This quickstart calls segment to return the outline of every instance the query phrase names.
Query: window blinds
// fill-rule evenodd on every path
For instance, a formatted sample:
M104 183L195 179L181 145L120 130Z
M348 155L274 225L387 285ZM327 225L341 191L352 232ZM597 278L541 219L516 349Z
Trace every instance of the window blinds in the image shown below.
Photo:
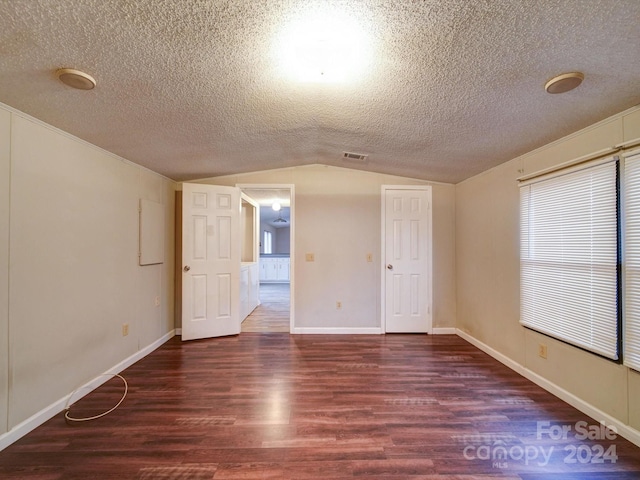
M583 166L571 172L531 181L521 187L521 323L533 329L612 359L618 359L617 250L617 163L612 160L592 166Z
M624 224L625 280L624 331L623 343L624 347L624 364L630 367L640 371L640 153L626 158L624 174L625 181L624 196Z

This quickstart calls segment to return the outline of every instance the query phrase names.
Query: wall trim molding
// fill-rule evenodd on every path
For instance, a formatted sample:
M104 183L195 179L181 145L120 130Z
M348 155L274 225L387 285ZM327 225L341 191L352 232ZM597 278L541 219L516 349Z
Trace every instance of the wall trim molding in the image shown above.
M607 425L613 425L616 429L618 434L638 446L640 446L640 431L624 423L585 401L542 376L536 373L489 346L467 333L458 329L456 334L503 364L554 395L587 415L600 422L606 422Z
M297 327L292 330L291 334L382 334L384 333L380 327L355 327L351 328L333 327Z
M69 392L67 395L46 407L17 425L7 432L0 436L0 451L4 449L53 417L64 410L69 397L74 392ZM100 375L91 380L76 390L75 400L76 402L112 378L103 374L115 374L121 372L146 356L175 336L175 330L171 330L156 341L140 350Z
M434 327L432 333L435 335L453 335L457 334L457 329L454 327Z
M371 327L357 328L336 328L314 327L302 327L298 328L294 328L291 334L316 334L314 333L323 334L384 334L381 328L376 327L372 328ZM432 334L437 335L453 335L457 334L457 329L454 327L434 327ZM175 328L175 336L181 336L181 328Z
M436 185L451 186L455 184L445 182L435 181L399 175L384 174L376 172L370 172L342 166L332 165L320 163L308 164L286 167L233 174L222 175L211 177L207 177L185 181L180 183L200 183L204 181L210 181L214 179L235 179L237 183L243 183L241 180L246 177L250 177L256 174L266 174L285 173L290 175L297 170L310 169L319 167L341 171L348 171L353 172L357 171L361 173L373 175L382 175L388 177L389 181L409 181L408 185Z

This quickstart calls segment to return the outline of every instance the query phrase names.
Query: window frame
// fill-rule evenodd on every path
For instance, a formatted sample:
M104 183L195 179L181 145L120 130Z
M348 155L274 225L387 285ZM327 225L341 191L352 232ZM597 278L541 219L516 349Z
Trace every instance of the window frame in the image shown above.
M264 230L263 237L263 253L266 254L273 254L273 236L272 232L268 230Z
M538 176L529 177L520 184L520 325L607 359L620 363L623 357L622 342L622 282L620 166L620 157L611 156L590 161ZM557 208L570 213L566 222L573 230L565 231L565 216L554 211L535 212L536 208L552 205L564 196L562 188L577 188L580 195L588 195L590 203L585 209L575 208L590 215L586 234L581 227L575 230L576 224L573 218L577 214L565 204L558 203ZM602 299L608 311L598 317L601 303L591 301L588 325L585 329L580 319L581 304L575 300L582 298L570 288L565 290L568 281L575 288L590 284L591 299ZM603 201L606 217L594 214L601 206L594 197L600 190L600 186L592 187L586 193L579 183L588 177L593 181L594 173L602 172L606 197ZM528 261L532 258L531 234L536 235L534 250L546 247L547 261L540 257L540 263ZM606 218L604 248L600 243L598 233L592 230L600 218ZM606 271L599 274L597 264L594 260L594 250L606 254ZM581 264L591 273L588 282L583 276L575 274L575 268L580 269ZM584 238L588 238L590 260L587 264L580 261L589 257L589 253L584 254ZM525 201L524 195L533 195L533 188L537 188L536 205L531 204L531 196ZM561 253L554 263L556 237L560 238L558 245ZM544 290L554 282L558 282L552 294ZM565 253L569 258L576 256L575 264L565 259ZM540 220L540 227L532 225L532 217L534 222ZM597 332L600 326L604 334L598 337ZM543 201L546 188L550 197ZM575 238L579 239L575 245L570 245ZM562 292L565 296L559 297L555 292ZM563 185L561 181L563 177L568 182ZM545 220L552 229L545 227ZM597 289L593 288L594 277ZM536 276L540 271L541 279ZM558 325L558 319L564 323Z
M640 169L640 148L622 154L622 169L621 195L623 199L622 204L622 212L619 223L623 236L622 251L623 258L621 279L622 299L622 358L622 363L627 367L640 372L640 326L640 310L636 318L633 318L629 309L630 298L633 293L629 291L630 285L630 278L629 265L631 258L629 245L631 232L629 226L630 193L629 188L632 184L629 175L628 161L639 162L636 168ZM640 178L637 185L638 191L637 195L638 225L640 230ZM629 339L631 329L638 334L637 338ZM640 304L640 282L639 282L636 301ZM636 260L640 261L640 247L638 249ZM634 322L633 328L628 324Z

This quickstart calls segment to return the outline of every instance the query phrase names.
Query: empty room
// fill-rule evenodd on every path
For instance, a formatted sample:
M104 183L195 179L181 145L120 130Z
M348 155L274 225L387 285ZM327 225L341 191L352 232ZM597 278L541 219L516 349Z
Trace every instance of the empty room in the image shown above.
M490 479L640 479L640 3L636 0L268 0L13 0L0 3L0 477L15 479Z

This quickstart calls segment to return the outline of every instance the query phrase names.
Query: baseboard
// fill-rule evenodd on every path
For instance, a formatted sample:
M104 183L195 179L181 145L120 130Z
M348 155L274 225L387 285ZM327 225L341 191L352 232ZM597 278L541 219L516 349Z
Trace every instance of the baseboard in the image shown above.
M640 431L624 423L585 401L573 394L515 361L504 355L465 332L457 329L456 334L505 365L526 378L587 415L600 422L604 422L615 427L618 434L625 438L636 445L640 447Z
M385 333L378 327L367 327L359 328L355 327L349 328L327 327L297 327L292 330L291 334L379 334Z
M0 451L12 444L65 409L69 396L74 392L70 392L67 395L38 412L0 436ZM143 358L175 336L175 330L172 330L156 341L142 349L100 375L91 380L76 390L74 397L75 402L108 381L111 377L104 374L114 374L119 373Z
M180 328L176 328L175 331L175 335L177 336L181 336L182 332L182 329Z
M385 333L380 327L371 327L361 328L353 327L347 328L315 327L301 327L293 329L292 334L383 334ZM457 333L456 328L450 327L442 327L438 328L433 328L432 334L436 335L455 334Z
M433 328L432 333L432 334L437 335L449 335L453 334L453 335L457 334L457 331L455 327L436 327L438 328Z

